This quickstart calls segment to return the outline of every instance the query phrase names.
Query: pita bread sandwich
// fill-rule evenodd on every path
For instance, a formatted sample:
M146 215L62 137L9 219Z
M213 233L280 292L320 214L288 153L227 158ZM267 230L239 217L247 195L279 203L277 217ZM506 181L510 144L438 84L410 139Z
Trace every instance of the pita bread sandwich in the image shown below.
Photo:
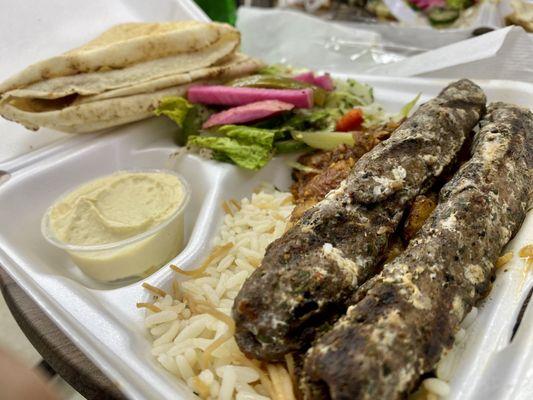
M226 24L191 21L158 23L131 23L115 26L87 44L64 54L36 63L0 84L0 115L9 120L17 122L32 130L44 127L70 133L90 132L151 117L162 98L169 96L180 96L185 94L189 85L194 82L216 83L252 73L262 66L261 62L237 52L240 42L240 34L236 29Z

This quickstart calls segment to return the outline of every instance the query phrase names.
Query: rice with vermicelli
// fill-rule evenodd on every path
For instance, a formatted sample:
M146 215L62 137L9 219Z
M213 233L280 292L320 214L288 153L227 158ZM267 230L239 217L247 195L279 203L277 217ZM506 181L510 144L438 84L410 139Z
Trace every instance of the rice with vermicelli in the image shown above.
M234 324L230 316L235 297L246 279L260 264L267 246L285 232L290 215L294 207L291 194L265 188L247 200L224 202L225 218L214 243L215 249L196 271L183 271L177 267L173 267L180 275L192 278L173 286L173 295L162 293L149 285L144 286L158 294L158 299L154 304L138 303L147 309L145 324L153 337L152 353L163 367L177 377L183 379L192 390L203 398L248 400L293 398L291 377L283 365L261 366L258 362L247 359L240 351L233 337Z
M240 202L232 200L223 204L226 214L214 243L214 249L197 269L183 272L179 267L173 267L181 277L187 276L191 279L179 283L174 281L172 294L168 294L157 288L144 284L146 288L158 296L156 303L138 303L147 310L145 325L153 336L152 353L161 365L172 374L186 382L189 387L202 398L219 399L256 400L294 398L291 378L284 365L264 365L246 358L239 350L233 337L234 324L230 317L234 299L246 279L260 264L267 246L285 232L290 215L294 207L291 195L270 189L261 191ZM414 398L438 399L450 390L447 383L452 376L460 346L464 340L465 331L473 321L477 312L476 307L464 320L453 349L445 355L437 367L436 378L426 379Z

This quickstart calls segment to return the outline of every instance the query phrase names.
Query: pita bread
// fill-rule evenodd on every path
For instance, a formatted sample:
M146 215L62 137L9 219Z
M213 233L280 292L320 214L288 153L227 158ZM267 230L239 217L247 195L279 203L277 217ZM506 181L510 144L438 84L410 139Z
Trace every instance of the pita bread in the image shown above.
M111 69L106 71L90 72L64 76L39 81L20 89L15 89L8 92L10 96L17 97L42 98L54 99L67 96L74 93L82 95L90 95L102 93L108 90L121 88L172 75L184 73L192 70L211 66L235 51L239 43L239 35L234 31L229 34L222 36L214 43L191 53L182 53L162 58L142 62L119 69Z
M253 72L262 66L260 62L236 53L240 40L239 31L226 24L184 21L163 23L134 23L115 26L87 44L64 54L32 65L13 77L0 84L0 115L35 130L43 126L67 132L87 132L149 117L162 96L185 94L183 86L198 80L215 82Z
M48 101L44 101L44 106L41 99L17 99L14 104L8 103L3 104L0 110L4 118L23 124L29 129L36 130L40 127L45 127L68 133L83 133L90 132L152 117L155 109L163 98L170 96L184 96L188 88L192 82L208 84L231 79L244 75L252 73L262 66L261 62L246 56L238 54L225 64L193 71L176 78L181 84L165 86L153 86L151 91L139 91L126 95L107 98L96 98L86 97L69 105L61 107L50 106Z
M0 94L16 88L24 87L30 84L55 77L73 75L81 73L103 71L113 69L121 69L129 65L183 53L189 54L209 46L218 41L220 37L231 32L239 37L239 32L229 25L216 23L204 23L196 21L179 21L163 23L128 23L115 26L85 45L58 56L33 64L11 78L0 84Z

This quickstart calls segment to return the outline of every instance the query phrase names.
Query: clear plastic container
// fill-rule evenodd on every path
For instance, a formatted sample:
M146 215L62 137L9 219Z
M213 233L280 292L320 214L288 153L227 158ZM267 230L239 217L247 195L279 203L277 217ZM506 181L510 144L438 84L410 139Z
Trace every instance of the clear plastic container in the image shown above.
M68 253L75 264L86 274L92 278L105 283L115 283L138 280L151 274L160 268L173 258L183 249L185 242L185 210L190 198L190 188L185 179L174 171L150 169L151 170L123 170L116 173L161 173L172 174L178 178L183 188L184 194L180 203L172 214L165 220L156 226L144 232L120 241L98 245L80 245L66 243L55 236L50 221L50 213L57 203L80 187L93 181L87 182L73 189L61 196L48 208L43 217L41 225L41 231L45 239L50 243Z

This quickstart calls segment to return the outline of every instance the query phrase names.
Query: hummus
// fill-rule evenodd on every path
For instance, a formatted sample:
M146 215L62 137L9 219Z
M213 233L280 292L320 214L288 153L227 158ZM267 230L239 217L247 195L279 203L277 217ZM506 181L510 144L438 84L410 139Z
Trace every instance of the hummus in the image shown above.
M95 180L82 186L62 199L54 205L50 213L50 225L56 238L65 243L76 245L100 245L114 243L146 232L167 220L180 207L185 195L185 191L179 178L171 174L159 172L122 172Z
M57 201L43 217L43 235L54 245L65 250L80 269L95 280L113 283L145 277L167 263L180 252L184 244L184 211L189 198L189 189L184 180L176 175L159 171L148 171L144 172L121 172L95 180L83 185Z

